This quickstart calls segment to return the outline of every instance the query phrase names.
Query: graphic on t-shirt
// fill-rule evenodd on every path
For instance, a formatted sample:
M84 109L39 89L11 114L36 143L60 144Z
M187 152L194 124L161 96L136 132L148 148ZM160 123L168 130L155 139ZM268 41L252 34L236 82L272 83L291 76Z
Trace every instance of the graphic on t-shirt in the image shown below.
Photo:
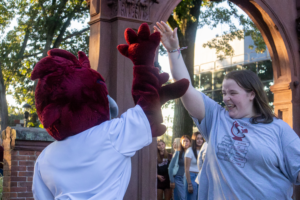
M244 167L246 162L247 162L246 155L248 151L248 148L250 144L249 142L243 141L243 138L245 138L245 133L249 133L247 129L240 125L235 121L231 129L231 132L233 136L232 138L229 136L224 136L221 143L218 143L218 150L217 155L219 159L227 161L237 165L243 168Z
M244 127L240 125L235 121L233 124L232 129L231 127L231 132L234 137L233 138L233 139L238 141L242 141L242 137L243 138L245 137L244 133L248 133L248 130L244 128Z
M167 158L163 158L163 161L160 163L158 163L159 168L160 167L166 165L168 165L168 159Z

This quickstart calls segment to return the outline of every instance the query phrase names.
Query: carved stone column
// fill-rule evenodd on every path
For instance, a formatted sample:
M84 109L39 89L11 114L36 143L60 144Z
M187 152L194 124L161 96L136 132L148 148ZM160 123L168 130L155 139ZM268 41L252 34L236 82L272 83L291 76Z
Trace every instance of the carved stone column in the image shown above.
M293 112L292 95L292 91L289 83L281 83L273 85L271 88L270 88L274 95L274 113L280 118L287 123L292 127L293 127Z
M131 90L133 75L133 65L130 60L119 53L116 47L120 44L125 44L124 34L125 28L130 28L137 30L141 23L146 22L151 26L152 24L149 19L151 7L156 2L152 0L90 0L90 41L89 58L91 63L91 67L101 73L105 80L107 85L109 94L116 100L121 114L129 108L134 106L133 100L131 94ZM139 151L136 154L132 159L132 173L130 183L124 198L126 200L156 200L156 194L156 141L153 137L153 143Z
M11 186L10 188L11 182L11 169L12 165L11 156L11 152L14 148L15 146L16 132L15 130L10 128L11 127L7 127L6 130L3 130L1 135L2 135L3 146L4 150L3 155L3 195L2 199L5 200L11 199L10 198L10 194Z
M16 199L31 200L33 199L32 188L32 183L34 167L35 162L41 151L54 140L46 131L45 129L35 128L11 127L13 128L7 127L2 133L2 137L4 150L4 154L3 158L4 162L3 171L3 193L2 200Z

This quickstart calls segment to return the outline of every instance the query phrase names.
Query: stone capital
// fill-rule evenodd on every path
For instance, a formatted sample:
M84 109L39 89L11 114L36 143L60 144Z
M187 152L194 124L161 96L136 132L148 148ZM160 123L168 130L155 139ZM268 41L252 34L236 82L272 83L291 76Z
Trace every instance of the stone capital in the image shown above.
M154 3L158 3L158 1L156 0L106 0L108 5L111 9L110 17L112 18L117 17L124 17L132 19L136 19L144 21L149 21L150 11L151 7Z

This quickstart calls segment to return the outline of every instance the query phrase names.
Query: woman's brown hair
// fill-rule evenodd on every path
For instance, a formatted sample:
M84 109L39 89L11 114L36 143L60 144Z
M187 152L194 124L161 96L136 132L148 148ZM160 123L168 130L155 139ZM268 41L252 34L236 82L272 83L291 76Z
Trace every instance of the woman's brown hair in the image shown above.
M184 149L182 145L182 139L183 141L186 137L191 143L191 139L190 136L186 135L183 135L180 140L180 150L178 151L180 151L179 155L179 159L181 159L181 157L184 151Z
M157 147L157 163L162 163L163 162L163 158L165 158L169 159L170 162L170 157L168 152L165 150L164 149L164 153L163 157L160 153L159 149ZM162 139L158 139L157 142L157 143L161 142L165 144L165 143Z
M253 101L253 105L257 116L253 116L250 121L253 124L262 123L267 124L273 122L273 117L275 117L271 107L270 107L268 99L262 83L258 76L253 72L249 70L241 70L237 71L232 71L227 74L226 75L224 79L230 79L234 80L237 84L247 92L252 92L252 90L255 94L255 97Z
M196 132L194 132L192 136L191 144L192 150L196 159L197 159L197 143L196 145L197 136L200 135L202 136L203 144L202 142L202 146L205 141L203 137L199 131Z

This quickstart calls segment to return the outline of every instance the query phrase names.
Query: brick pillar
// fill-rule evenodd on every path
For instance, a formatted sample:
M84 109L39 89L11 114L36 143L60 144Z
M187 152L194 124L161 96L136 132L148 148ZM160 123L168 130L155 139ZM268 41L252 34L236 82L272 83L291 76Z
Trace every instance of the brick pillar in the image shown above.
M44 129L34 128L29 128L15 127L15 130L9 127L2 132L2 137L4 150L4 154L3 158L4 162L3 171L3 200L33 200L32 189L32 183L34 167L35 162L40 153L46 146L50 144L53 140Z
M7 127L6 130L3 130L2 133L3 149L4 147L3 158L3 198L1 199L5 200L10 199L11 172L12 163L11 158L11 150L14 148L16 135L16 131L12 129L9 127Z

